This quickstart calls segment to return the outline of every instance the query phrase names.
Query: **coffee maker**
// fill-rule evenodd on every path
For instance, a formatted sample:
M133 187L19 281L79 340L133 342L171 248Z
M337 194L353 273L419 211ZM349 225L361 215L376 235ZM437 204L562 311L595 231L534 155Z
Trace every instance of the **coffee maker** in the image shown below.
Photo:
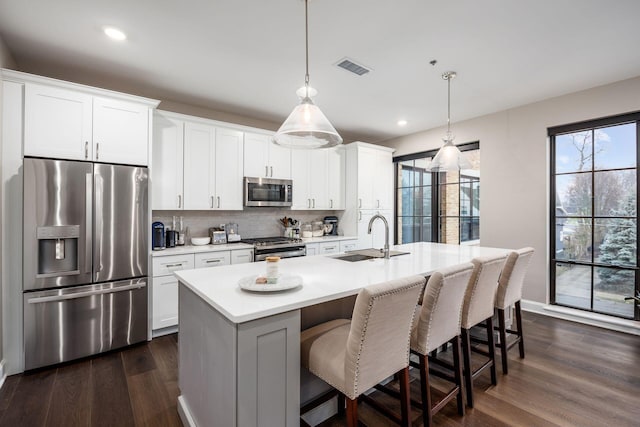
M161 222L153 222L152 227L152 250L162 250L166 248L165 233L165 225Z
M325 216L323 220L324 224L327 225L327 224L331 225L330 229L327 233L326 231L325 235L332 235L337 236L338 234L338 217L334 216Z

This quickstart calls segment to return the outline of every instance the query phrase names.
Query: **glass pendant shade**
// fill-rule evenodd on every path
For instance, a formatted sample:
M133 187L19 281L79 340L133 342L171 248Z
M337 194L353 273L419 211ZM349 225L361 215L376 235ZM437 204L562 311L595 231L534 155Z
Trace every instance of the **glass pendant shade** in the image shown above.
M458 171L464 169L471 169L472 166L465 156L460 151L457 146L453 145L452 138L444 138L444 144L440 149L429 165L427 169L433 172L437 172Z
M444 143L427 168L430 172L439 172L458 171L462 169L471 169L472 165L467 159L453 143L454 138L451 132L450 126L451 120L450 108L451 102L450 88L452 79L458 74L454 71L448 71L442 74L442 79L447 80L448 86L447 132L445 138L443 138Z
M273 140L278 145L289 148L298 149L312 149L333 147L342 143L342 139L323 113L313 102L310 97L304 97L291 113L275 134Z

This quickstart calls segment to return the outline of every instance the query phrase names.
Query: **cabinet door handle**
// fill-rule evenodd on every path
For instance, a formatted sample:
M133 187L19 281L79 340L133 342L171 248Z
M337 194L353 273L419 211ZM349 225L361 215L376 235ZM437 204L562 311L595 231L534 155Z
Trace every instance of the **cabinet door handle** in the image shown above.
M217 196L217 208L220 208L220 196Z
M273 166L270 166L270 177L273 177Z
M180 195L176 196L178 197L178 208L182 208L182 196Z
M334 200L330 199L330 208L333 208L333 201Z
M213 208L214 206L214 196L210 196L210 208Z
M88 159L88 141L85 141L85 159Z
M96 143L96 155L95 157L97 161L99 158L99 143Z
M267 165L265 165L265 177L268 177L269 175L269 169L268 171L269 166Z
M209 259L211 260L206 260L205 263L217 263L221 262L221 259Z
M358 199L358 207L361 208L362 208L362 199L360 199L362 198Z
M315 208L315 198L311 200L313 200L313 208Z
M380 204L379 200L375 200L377 201L377 208L381 207L380 206Z
M361 221L362 219L362 211L359 211L359 216L358 220Z
M311 208L311 199L308 199L308 208Z

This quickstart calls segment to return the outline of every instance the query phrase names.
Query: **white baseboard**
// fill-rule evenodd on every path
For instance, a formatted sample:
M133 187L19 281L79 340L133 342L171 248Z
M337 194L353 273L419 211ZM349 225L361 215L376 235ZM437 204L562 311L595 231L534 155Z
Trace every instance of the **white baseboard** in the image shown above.
M522 310L548 316L576 322L607 329L636 335L640 335L640 322L605 315L561 306L553 305L527 300L522 300L521 304Z
M2 360L0 363L0 389L1 389L6 379L5 368L4 370L5 364L5 360Z
M183 426L192 427L197 427L197 426L190 412L187 404L183 396L181 394L178 398L178 403L177 407L180 419L181 419Z

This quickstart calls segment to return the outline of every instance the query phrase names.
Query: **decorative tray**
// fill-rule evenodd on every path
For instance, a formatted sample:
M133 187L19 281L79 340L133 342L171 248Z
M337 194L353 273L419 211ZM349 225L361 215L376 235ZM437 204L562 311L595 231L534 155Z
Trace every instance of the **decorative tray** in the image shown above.
M301 276L297 275L280 275L276 284L256 284L255 281L258 276L256 275L242 277L238 282L240 288L247 291L258 292L272 292L288 290L299 287L303 284L303 280Z

